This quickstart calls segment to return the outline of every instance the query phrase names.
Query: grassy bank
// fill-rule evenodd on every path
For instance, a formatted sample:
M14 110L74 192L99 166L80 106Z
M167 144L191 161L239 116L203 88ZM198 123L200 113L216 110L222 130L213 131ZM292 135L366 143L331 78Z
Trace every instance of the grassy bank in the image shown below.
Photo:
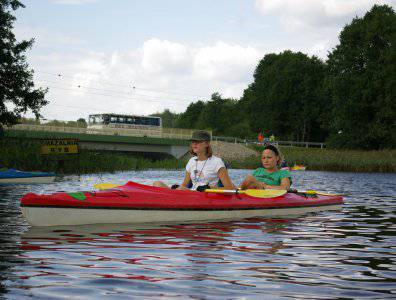
M35 170L44 171L54 171L59 173L72 174L78 174L104 172L111 172L123 170L135 170L152 168L171 169L176 169L184 167L184 162L172 158L162 159L150 159L139 156L127 154L108 152L81 150L79 154L75 154L58 156L46 156L40 154L41 141L27 139L4 138L0 140L0 167L14 168L18 169L31 171Z
M307 170L334 171L361 172L396 172L396 150L368 151L339 150L295 147L279 147L289 166L300 164L307 166ZM234 161L230 163L233 168L257 168L260 164L260 156L249 158L243 161ZM253 148L261 153L263 147L255 146Z
M14 168L24 170L54 171L59 173L72 174L77 174L120 171L125 170L137 170L153 168L164 169L180 169L184 168L186 161L172 158L161 158L155 157L149 158L135 155L112 152L81 150L79 155L45 156L40 154L41 144L40 140L12 138L2 138L0 142L0 167ZM282 152L289 166L300 164L307 166L307 170L336 171L361 172L396 172L396 150L370 151L343 151L339 150L293 147L280 147ZM242 160L228 162L231 168L246 168L253 169L260 166L260 157L257 156ZM263 147L254 146L254 150L261 152Z

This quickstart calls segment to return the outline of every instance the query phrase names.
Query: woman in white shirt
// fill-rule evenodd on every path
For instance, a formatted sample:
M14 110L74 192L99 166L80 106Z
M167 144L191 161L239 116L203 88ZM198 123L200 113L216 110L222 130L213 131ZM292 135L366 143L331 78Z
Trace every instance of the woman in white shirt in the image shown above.
M193 156L188 162L186 166L186 174L184 179L180 186L176 189L182 189L203 190L199 187L214 188L218 188L218 181L220 180L225 190L226 189L234 189L236 188L229 177L228 172L222 159L213 155L210 143L211 138L209 133L203 130L199 130L192 133L190 152ZM161 181L156 181L152 185L162 187L169 187ZM192 187L188 186L192 183Z

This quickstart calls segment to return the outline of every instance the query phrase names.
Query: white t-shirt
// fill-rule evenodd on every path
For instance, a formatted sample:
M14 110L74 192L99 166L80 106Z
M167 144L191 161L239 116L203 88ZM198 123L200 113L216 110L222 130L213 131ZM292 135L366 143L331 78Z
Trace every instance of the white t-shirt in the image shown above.
M220 168L225 167L225 165L221 158L212 155L212 156L207 159L203 161L198 160L195 156L191 158L188 162L186 166L186 171L190 173L191 180L193 185L191 189L196 190L198 186L202 186L208 184L212 186L216 186L218 182L219 178L218 176L218 172Z

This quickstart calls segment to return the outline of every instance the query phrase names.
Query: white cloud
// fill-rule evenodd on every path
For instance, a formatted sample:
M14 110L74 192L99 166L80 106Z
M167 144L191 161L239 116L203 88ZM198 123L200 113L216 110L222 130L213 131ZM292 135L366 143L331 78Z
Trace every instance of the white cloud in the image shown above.
M145 71L149 73L160 73L164 72L169 73L173 72L178 73L182 73L191 71L191 55L190 51L186 46L179 43L175 43L165 40L161 40L156 38L152 38L144 43L142 49L143 56L142 61L142 66Z
M262 15L274 15L279 16L281 22L285 29L290 32L309 31L320 31L331 28L332 29L339 28L351 21L354 16L360 16L370 9L375 4L382 4L395 5L395 0L305 0L301 1L293 0L256 0L255 7Z
M219 80L223 82L227 82L231 84L243 81L245 82L252 73L262 55L258 50L252 47L245 47L238 45L231 45L224 42L217 42L216 45L203 47L197 50L194 56L194 71L196 76L202 79Z
M287 50L298 51L326 59L329 51L337 45L339 34L345 25L351 22L354 17L362 17L375 4L386 4L396 7L396 0L256 0L255 5L256 10L265 18L277 19L284 31L279 41L272 49L276 52Z
M109 53L83 52L76 52L77 57L71 57L63 58L57 55L36 57L32 66L36 71L37 82L41 85L51 87L47 98L51 100L50 104L42 110L48 119L77 119L96 112L112 112L136 114L149 114L169 108L173 111L182 112L192 101L203 100L209 100L212 93L219 92L225 97L239 98L242 94L244 89L252 82L254 69L263 55L260 51L252 47L226 43L220 41L208 46L195 46L154 38L144 41L141 47L124 52L116 51ZM59 73L63 75L59 77L52 75Z

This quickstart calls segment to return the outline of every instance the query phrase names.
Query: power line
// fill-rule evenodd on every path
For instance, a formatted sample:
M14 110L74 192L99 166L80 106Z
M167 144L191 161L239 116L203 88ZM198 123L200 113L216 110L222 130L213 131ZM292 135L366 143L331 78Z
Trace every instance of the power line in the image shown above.
M49 88L58 89L76 92L76 90L71 88L60 87L58 86L49 86ZM101 96L110 97L114 97L114 95L104 94L97 93L91 92L85 92L86 94L91 95ZM129 97L121 96L116 96L119 98L131 100L141 100L141 99ZM181 105L185 106L185 104L180 102L168 101L166 102L169 103L173 103L171 104ZM143 101L154 102L164 102L161 100L146 99Z
M78 106L70 105L66 105L50 103L50 105L54 106L70 108L85 109L90 110L92 111L93 109L92 107ZM108 110L100 109L95 108L93 112L90 112L90 114L95 114L96 112L107 113L112 113ZM125 112L125 111L123 112L119 112L118 113L119 114L124 114ZM117 112L113 112L116 113Z
M127 95L127 96L131 95L130 93L119 91L113 90L109 90L91 87L86 86L78 84L74 86L80 89L84 89L101 91L111 93L119 94L123 95ZM161 97L149 95L134 93L132 94L135 95L145 97L147 97L151 99L157 99L164 100L164 97ZM41 79L38 81L42 82L46 82L50 83L59 84L59 82L49 80L45 80ZM183 98L166 98L169 99L184 101L188 99ZM112 96L110 93L109 96Z
M193 94L182 92L168 92L151 89L137 87L133 85L125 85L117 84L106 82L101 82L101 84L104 84L112 86L116 86L126 88L133 88L131 89L146 91L159 93L166 94L181 95L193 97L202 98L208 98L207 94L206 96L201 95ZM66 78L74 78L74 76L66 75L59 73L54 73L42 71L36 71L39 73L46 74L58 77L59 78L65 77Z

